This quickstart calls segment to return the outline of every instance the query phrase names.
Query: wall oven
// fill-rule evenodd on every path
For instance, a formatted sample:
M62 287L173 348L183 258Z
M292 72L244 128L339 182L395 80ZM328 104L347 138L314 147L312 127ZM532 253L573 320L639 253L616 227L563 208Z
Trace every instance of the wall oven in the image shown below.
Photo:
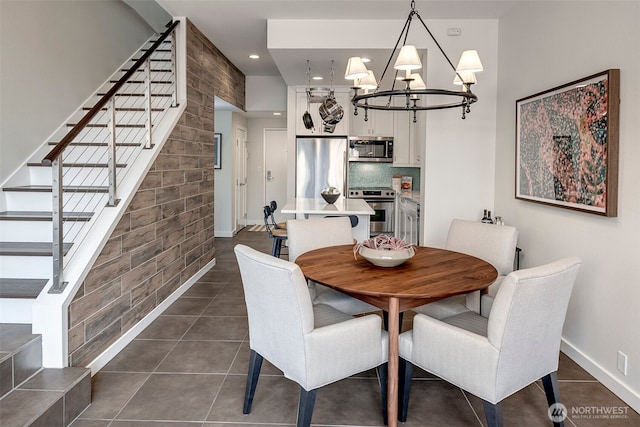
M350 188L348 191L348 198L355 198L364 199L375 212L370 218L370 234L372 237L380 234L393 235L394 231L395 205L395 192L391 188L381 187L374 187L372 188Z

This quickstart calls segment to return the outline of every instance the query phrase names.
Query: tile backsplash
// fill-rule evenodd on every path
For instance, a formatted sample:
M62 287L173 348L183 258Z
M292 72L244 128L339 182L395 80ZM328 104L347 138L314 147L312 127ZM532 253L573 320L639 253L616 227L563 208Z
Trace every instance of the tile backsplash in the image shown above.
M350 162L348 172L348 187L392 187L392 179L393 175L398 174L405 176L411 176L413 179L413 190L420 190L420 169L408 167L395 167L390 163L360 162Z

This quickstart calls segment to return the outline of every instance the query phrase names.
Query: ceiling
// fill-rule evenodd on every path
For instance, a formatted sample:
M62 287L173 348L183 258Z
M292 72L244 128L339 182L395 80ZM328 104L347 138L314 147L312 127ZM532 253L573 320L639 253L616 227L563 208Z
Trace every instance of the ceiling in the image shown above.
M287 85L307 85L307 60L311 60L312 75L323 75L324 80L316 85L328 85L330 80L330 60L335 60L335 84L344 85L343 73L349 56L369 56L375 64L386 64L390 53L388 49L370 49L366 52L347 49L290 49L270 52L267 47L267 19L324 19L331 20L354 19L406 19L410 9L410 0L275 0L155 0L171 15L177 17L187 17L209 38L218 49L247 76L281 76ZM479 0L467 1L449 0L445 1L419 0L416 4L416 9L424 19L495 19L520 0L501 0L497 1ZM400 33L401 27L388 30L389 38L395 40ZM248 58L251 53L261 55L257 61ZM381 72L374 68L374 72L380 77Z

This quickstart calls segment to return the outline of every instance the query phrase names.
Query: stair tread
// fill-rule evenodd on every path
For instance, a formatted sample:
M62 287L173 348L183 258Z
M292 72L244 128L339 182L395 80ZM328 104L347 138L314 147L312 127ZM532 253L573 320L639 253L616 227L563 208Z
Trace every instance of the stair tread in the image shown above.
M151 72L154 73L163 72L167 72L171 73L173 71L170 69L152 69ZM122 69L119 71L123 72L127 72L131 69ZM143 72L146 70L142 69L139 69L135 71L138 72Z
M52 186L48 185L27 185L25 186L21 186L7 187L3 188L3 191L12 192L52 192ZM76 192L99 193L108 193L108 186L66 186L62 188L64 192Z
M0 298L34 299L37 297L48 282L48 279L32 279L10 278L0 278Z
M108 167L108 163L63 163L63 167L73 167L84 168L82 167L91 168L104 168ZM51 167L51 165L44 165L38 162L28 162L26 166L33 167ZM128 165L125 163L117 163L115 167L123 168Z
M11 220L34 221L52 221L52 212L48 211L4 211L0 213L0 220ZM93 212L64 212L62 218L66 221L89 221L93 215Z
M31 333L33 327L29 324L0 324L0 352L14 353L21 349L27 344L40 339L40 335Z
M52 256L52 242L0 242L0 255L11 256ZM72 246L73 243L63 243L63 249L65 255Z
M103 147L107 147L108 143L81 142L73 142L69 145L76 146L86 146ZM143 145L143 142L128 143L116 142L116 146L123 147L137 147ZM52 142L48 142L48 145L56 145L59 143L51 141Z
M22 390L44 390L65 392L70 390L81 380L91 373L90 368L74 367L67 367L59 369L44 368L31 378L16 388Z
M24 390L14 389L2 398L2 404L0 407L0 418L3 422L3 425L12 426L25 426L30 425L39 418L43 414L57 402L64 397L64 393L56 391L30 390Z

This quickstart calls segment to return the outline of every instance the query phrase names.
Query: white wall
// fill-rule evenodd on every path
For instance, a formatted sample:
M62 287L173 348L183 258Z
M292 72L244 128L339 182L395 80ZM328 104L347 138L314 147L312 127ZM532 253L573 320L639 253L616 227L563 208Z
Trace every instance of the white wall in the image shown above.
M0 5L0 50L2 54L0 65L0 182L4 182L87 97L92 93L130 56L153 34L151 28L126 4L118 0L90 1L21 1L1 0Z
M215 133L222 133L221 146L221 169L214 169L214 233L215 237L232 237L234 233L235 223L235 161L236 129L239 127L247 129L247 119L238 113L229 111L220 111L216 110L214 113L214 121Z
M280 76L246 76L245 91L245 107L248 112L261 112L266 111L270 112L277 111L287 111L287 89L286 85Z
M498 68L498 22L494 20L437 20L428 22L430 28L455 66L462 51L469 49L477 49L485 70L477 74L478 84L472 88L480 100L471 106L471 111L462 121L460 109L427 111L426 130L426 144L423 150L424 164L421 187L424 202L421 208L421 223L424 233L423 244L443 248L451 218L480 220L483 209L492 209L494 194L494 166L496 99ZM451 70L441 53L431 47L428 52L426 82L428 87L455 89ZM447 27L460 27L461 37L445 37Z
M576 255L584 261L573 292L563 334L564 341L563 350L636 410L640 412L640 341L638 331L640 320L640 200L637 193L640 180L640 146L638 142L637 125L640 114L640 82L637 77L640 66L640 1L616 2L595 2L581 2L577 8L574 2L523 2L500 19L499 50L500 54L496 154L496 189L495 210L502 215L506 223L515 225L520 231L519 246L524 249L523 267L539 265L561 257ZM620 68L621 82L618 218L609 218L514 199L515 165L515 101L520 98L609 69ZM628 356L628 376L624 376L615 368L619 349Z
M286 119L248 119L248 142L247 146L248 154L248 166L247 185L248 189L247 220L248 224L263 224L262 208L266 203L264 196L264 133L265 129L276 129L274 128L286 129Z

